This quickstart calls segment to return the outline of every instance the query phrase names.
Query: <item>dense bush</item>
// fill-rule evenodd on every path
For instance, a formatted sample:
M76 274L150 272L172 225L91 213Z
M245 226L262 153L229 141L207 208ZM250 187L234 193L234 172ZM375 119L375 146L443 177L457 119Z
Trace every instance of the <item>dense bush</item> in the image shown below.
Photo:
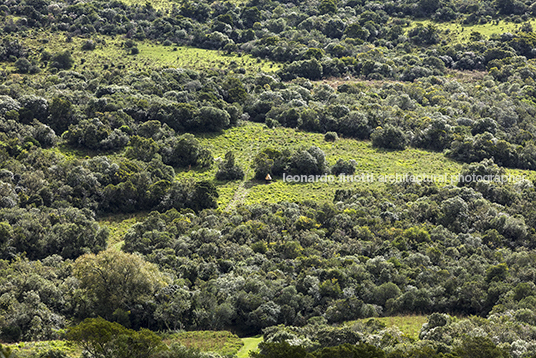
M406 134L400 129L389 125L384 128L379 127L375 129L371 135L372 145L375 147L389 149L398 150L402 150L406 148L408 141Z
M224 181L235 180L242 180L244 177L244 172L235 162L235 158L233 152L227 152L223 161L222 161L216 174L216 179Z

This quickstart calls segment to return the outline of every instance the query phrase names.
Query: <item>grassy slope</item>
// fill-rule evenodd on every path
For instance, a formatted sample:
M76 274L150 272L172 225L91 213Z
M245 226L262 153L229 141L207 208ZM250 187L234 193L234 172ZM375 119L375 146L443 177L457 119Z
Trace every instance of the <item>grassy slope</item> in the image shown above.
M227 331L191 331L189 332L181 332L170 335L164 340L166 344L170 344L174 342L180 343L180 344L190 348L194 348L204 352L215 352L224 356L235 356L243 346L244 344L238 336Z
M282 65L266 60L256 59L249 55L235 54L237 53L227 54L223 51L199 49L181 46L165 46L148 41L136 41L139 51L139 55L131 55L123 48L124 38L120 36L108 36L102 35L94 36L93 40L105 41L97 44L94 51L84 51L80 48L87 39L79 37L73 37L71 42L67 42L65 33L60 32L52 33L37 30L33 30L29 36L24 39L25 46L31 50L31 58L39 59L42 51L53 53L66 50L70 51L75 61L75 65L71 70L75 71L90 70L103 70L106 66L109 70L119 67L123 67L128 70L139 71L171 67L186 68L197 70L228 70L242 68L248 73L273 72L279 69ZM15 70L12 63L0 63L0 68ZM47 39L48 43L42 43L42 39Z
M150 3L152 7L165 13L172 9L173 5L178 6L181 4L181 0L149 0L151 1L145 0L120 0L124 3L128 5L133 6L139 5L140 6L144 6L148 3ZM247 2L244 0L230 0L229 2L236 4L234 5L239 5Z
M197 135L200 142L210 150L215 157L224 158L226 151L233 151L237 162L247 174L244 182L216 182L219 194L218 206L220 210L227 210L240 204L271 203L282 201L302 201L306 200L331 201L337 189L383 189L389 184L381 179L391 179L387 176L405 175L409 173L416 175L436 176L437 185L457 184L449 180L461 172L462 164L446 158L443 153L433 152L410 148L403 151L389 151L372 148L370 141L359 141L352 139L339 139L336 143L325 142L322 134L302 132L282 127L271 129L262 124L246 122L242 126L231 128L218 134ZM255 154L268 147L278 149L287 148L291 149L308 148L313 145L320 147L325 153L329 165L333 165L339 157L345 160L353 159L357 161L356 175L372 174L373 182L364 181L346 182L287 183L279 179L268 185L253 179L254 172L250 167ZM119 215L101 219L100 223L109 227L111 231L110 245L120 248L122 238L130 226L143 218L143 214L129 216ZM214 165L210 170L178 170L177 179L192 178L199 180L213 180L218 166ZM524 170L508 169L507 174L525 176L529 179L536 179L536 172Z
M110 215L99 219L99 225L108 227L110 231L110 235L108 241L108 246L120 251L124 243L123 240L124 236L131 226L138 222L143 220L147 213L137 213L135 214L124 214Z
M374 318L374 319L383 323L387 327L391 327L396 326L401 332L407 336L417 340L421 329L423 324L428 322L428 317L423 315L410 315L406 316L394 316ZM367 322L371 318L367 318L356 321L353 321L345 323L347 325L351 325L357 322Z
M250 167L254 156L265 148L288 149L308 148L316 145L325 152L328 164L333 165L340 158L346 160L353 159L357 161L356 175L369 174L373 175L373 182L363 181L342 183L337 181L333 183L318 182L301 184L284 182L280 179L268 185L253 179L254 171L250 169L244 186L247 190L247 196L241 195L243 205L266 202L315 200L320 201L331 201L337 189L367 188L376 189L385 187L385 181L393 176L407 174L431 176L435 174L438 185L457 184L450 179L460 173L463 164L446 158L443 153L434 152L411 148L401 151L390 151L373 148L370 142L343 138L333 143L324 141L322 134L304 132L282 127L271 129L262 124L248 122L241 126L229 129L219 134L212 134L197 136L201 143L212 151L213 156L223 158L227 151L233 151L237 162L246 172ZM225 208L235 195L240 182L218 182L219 197L219 208ZM209 170L198 171L194 169L188 172L184 171L178 173L177 178L193 177L197 179L213 179L217 169L216 165ZM514 175L523 175L531 179L536 178L536 172L523 170L509 169L508 173Z
M250 171L244 187L249 191L243 200L244 204L266 202L315 200L320 201L331 201L336 189L367 188L380 188L386 185L380 182L382 175L392 175L409 173L418 174L445 174L449 176L459 173L462 164L446 159L442 153L429 152L416 149L407 149L403 151L388 151L372 148L370 142L350 139L341 139L334 143L325 142L322 134L302 132L286 128L269 129L262 124L246 123L245 125L227 130L221 134L200 136L201 143L209 148L216 157L223 157L227 151L232 150L235 154L238 163L245 169L250 166L254 156L263 149L269 147L278 149L287 148L291 149L308 148L313 145L320 147L326 154L327 161L331 166L339 157L346 160L353 159L358 162L356 174L367 173L374 175L374 182L334 183L324 183L320 182L303 184L287 183L278 180L269 185L253 180L253 170ZM219 206L224 209L233 197L238 185L237 181L228 183L218 183L220 193ZM177 178L192 177L199 179L213 179L217 169L215 165L210 171L198 171L180 172Z
M412 22L410 26L407 28L408 30L416 26L420 23L424 25L433 24L440 30L449 32L441 36L441 39L449 40L449 42L455 42L460 43L469 42L471 32L478 32L487 39L494 34L501 34L507 32L514 33L519 30L522 25L522 23L505 22L504 20L500 20L498 24L492 21L485 24L465 25L458 22L445 22L439 23L428 20L417 20ZM536 27L536 19L532 19L528 21L535 29Z
M258 348L259 343L263 340L262 336L254 336L256 337L252 337L242 338L242 342L244 343L243 347L238 351L237 357L240 358L246 358L249 356L249 352L252 351L256 351Z
M73 342L56 340L49 341L23 342L7 345L11 348L18 358L35 357L39 354L51 350L56 350L61 351L71 358L80 357L82 353L82 348Z

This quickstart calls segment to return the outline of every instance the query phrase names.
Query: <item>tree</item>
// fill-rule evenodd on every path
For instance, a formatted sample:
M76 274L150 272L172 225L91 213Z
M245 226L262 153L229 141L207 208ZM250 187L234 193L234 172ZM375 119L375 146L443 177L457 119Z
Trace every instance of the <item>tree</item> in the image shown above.
M49 107L49 116L46 122L55 132L57 135L61 135L73 122L73 110L71 102L67 99L59 97L54 97Z
M335 175L345 174L349 175L353 175L354 174L357 163L353 160L345 161L343 159L339 159L336 163L331 169L331 173Z
M368 38L369 34L369 32L367 29L363 29L360 24L356 22L351 24L347 26L344 32L345 35L350 38L355 38L360 39L364 41Z
M159 271L157 266L144 260L140 256L113 250L108 250L97 254L87 254L80 257L74 263L73 273L80 281L81 287L86 290L96 305L96 312L109 319L113 318L115 312L119 309L128 312L137 304L142 304L153 298L156 292L162 287L167 285L165 276Z
M454 353L458 355L461 358L487 357L502 358L506 358L510 355L505 351L497 347L490 338L486 337L466 337L463 341L461 345L454 350Z
M299 346L291 345L285 340L277 343L261 342L259 345L260 352L250 352L250 357L253 358L305 358L307 355L307 350L303 346Z
M336 13L337 11L337 6L334 0L322 0L318 9L321 14Z
M147 329L143 329L136 331L127 328L115 322L109 322L100 317L95 319L91 318L86 319L77 326L71 327L67 330L67 338L72 341L79 342L90 356L94 358L103 358L107 357L120 358L145 358L163 349L162 339L155 333Z
M205 106L201 107L199 115L199 129L205 131L218 131L223 129L230 125L230 117L229 113L224 110L209 106Z
M371 138L373 147L383 148L387 149L398 150L402 150L406 148L408 141L406 134L399 128L387 125L383 128L379 127L372 133Z
M226 91L226 101L230 103L238 102L243 103L248 97L248 95L241 80L234 78L229 78L225 83L223 87Z
M259 180L264 180L264 179L268 173L273 177L282 175L287 169L289 164L290 158L290 151L286 150L281 152L270 148L266 148L254 157L252 168L255 170L255 178Z
M385 358L385 353L381 349L374 346L366 343L361 343L356 345L346 344L339 345L332 347L326 347L314 352L313 355L316 358Z
M204 209L217 207L217 199L219 196L216 187L213 182L207 181L200 181L195 184L195 189L194 193L190 207L196 211L200 211Z
M295 152L290 159L289 168L291 173L299 175L321 175L326 173L325 153L317 147L314 146L306 150L300 150Z
M207 149L202 147L194 135L187 133L177 137L172 137L163 147L161 151L162 157L162 161L166 164L178 167L185 167L198 165L201 167L210 167L213 162L213 157L211 152Z
M428 24L426 27L421 24L417 26L408 32L408 35L413 42L418 45L431 45L435 44L439 42L439 32L436 26L432 24Z
M51 67L54 67L58 69L69 69L73 66L74 62L74 60L70 52L66 50L67 51L59 52L57 53L52 56L51 61Z
M242 180L244 177L244 171L239 166L235 164L235 158L233 153L234 152L230 151L225 154L225 160L220 164L218 172L216 174L216 179L224 181L237 180Z
M159 149L157 143L151 138L145 138L138 136L132 136L130 139L130 145L126 151L125 156L132 159L136 159L147 162L151 161Z
M27 73L29 72L32 65L30 61L29 61L25 58L19 58L15 63L15 67L17 68L17 72L22 73Z

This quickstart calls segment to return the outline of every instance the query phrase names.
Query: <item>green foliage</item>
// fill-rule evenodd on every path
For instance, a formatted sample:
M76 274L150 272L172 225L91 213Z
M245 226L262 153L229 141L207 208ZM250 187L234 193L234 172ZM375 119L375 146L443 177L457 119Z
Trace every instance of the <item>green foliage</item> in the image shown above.
M262 357L271 358L282 358L286 357L305 358L307 355L307 351L304 347L300 346L291 346L288 342L284 341L280 343L276 343L262 342L259 345L260 352L251 352L249 356L253 358L258 358Z
M139 256L112 250L107 250L96 255L88 254L77 259L73 268L73 273L80 281L81 288L86 289L89 297L94 303L96 312L109 319L113 319L117 310L128 312L134 310L135 306L146 302L162 287L166 285L165 278L156 265L149 263Z
M338 136L336 132L327 132L324 136L325 141L330 142L336 142L334 141L338 140Z
M342 3L329 0L282 7L279 2L224 3L198 2L127 2L60 4L16 0L0 7L2 25L0 111L0 253L5 262L0 262L0 327L3 340L50 339L65 325L97 314L132 327L159 330L231 328L244 334L282 323L291 327L267 329L267 343L290 341L278 354L360 355L355 346L340 346L340 342L371 344L393 356L440 356L449 351L468 356L502 356L494 345L509 347L512 355L532 355L535 300L533 296L535 202L533 183L536 160L534 115L536 95L535 37L530 17L535 7L512 0L455 3L420 0L385 4L382 9L354 0ZM351 319L412 312L441 312L492 317L460 319L434 314L421 334L425 342L414 343L415 334L372 319L339 330L322 325ZM334 174L354 174L358 180L347 182L288 183L278 179L283 173L320 175L330 171ZM142 351L153 341L130 333L114 339L114 355L135 356L131 349ZM114 256L104 250L109 233L95 221L106 222L112 212L133 213L138 220L124 216L112 223ZM511 183L481 179L460 182L452 176L523 174L528 179ZM154 356L202 356L206 354L176 345ZM402 173L446 176L429 180L389 180ZM500 337L495 341L464 342L467 337ZM239 168L254 168L256 180ZM217 167L212 165L214 156L226 159ZM361 173L375 175L372 181L361 179ZM264 186L266 173L276 179ZM413 332L419 321L409 319ZM411 16L423 17L421 26Z
M347 357L360 358L384 358L385 354L382 350L372 345L366 344L351 345L349 344L343 344L335 347L329 347L323 348L313 353L313 357L324 358L334 357L339 358Z
M322 0L319 7L319 10L321 14L335 13L337 12L337 8L336 3L334 0Z
M233 152L227 152L225 156L225 160L220 164L218 172L216 174L216 179L224 181L235 180L242 180L244 177L244 172L239 166L235 164L235 158Z
M392 126L387 126L384 128L379 127L372 133L371 137L372 143L374 147L396 150L401 150L405 149L408 141L406 134L400 129Z
M70 52L68 51L65 51L54 54L51 59L51 67L57 68L58 69L62 69L66 70L71 68L73 66L74 62L74 61Z
M67 335L68 339L82 344L89 356L94 358L110 356L117 357L146 357L163 349L162 339L154 333L146 329L142 329L139 331L130 330L115 322L109 322L99 317L95 319L89 318L85 320L77 326L71 327L67 330Z
M224 356L235 355L241 348L244 345L239 337L232 333L227 331L192 331L188 332L182 332L170 335L169 337L166 337L165 341L168 345L179 344L186 347L191 350L198 350L201 352L212 352Z
M456 349L455 352L460 358L465 358L481 356L484 357L507 357L510 355L502 349L498 348L489 337L468 337L462 341L461 346Z
M3 358L11 358L15 356L10 347L5 347L1 345L0 346L0 357Z

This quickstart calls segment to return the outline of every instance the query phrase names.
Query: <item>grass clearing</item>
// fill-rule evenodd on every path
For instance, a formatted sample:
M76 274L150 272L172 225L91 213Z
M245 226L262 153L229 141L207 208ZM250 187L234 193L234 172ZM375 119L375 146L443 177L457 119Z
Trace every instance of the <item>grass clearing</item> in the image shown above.
M178 1L162 0L150 0L152 1L144 0L121 0L121 2L129 6L141 6L145 7L145 6L149 5L155 9L161 11L162 11L167 14L173 7L174 4L178 6L180 4Z
M64 353L69 357L75 358L76 357L80 357L83 351L82 347L73 342L68 341L56 340L52 340L48 341L21 342L12 344L5 344L10 347L18 358L28 358L35 357L41 353L46 352L50 350L56 350L60 351Z
M244 344L240 338L231 332L225 331L190 331L188 332L182 332L171 334L165 337L164 343L169 344L176 342L181 344L189 348L193 348L205 352L214 352L224 356L235 356L243 346Z
M422 315L408 315L404 316L395 316L372 318L378 321L382 323L387 327L391 327L396 326L403 334L416 340L418 339L420 330L421 330L423 324L428 322L428 316ZM346 322L345 325L352 325L358 322L365 323L371 319L371 318L367 318L354 321Z
M153 43L143 42L138 47L141 54L135 56L137 60L146 63L148 60L152 65L161 66L169 66L195 69L198 70L233 69L243 68L247 71L260 72L274 72L281 68L283 65L266 60L254 58L250 55L232 53L227 55L224 51L208 50L189 47L166 46L151 44Z
M229 129L219 134L198 135L199 141L211 151L215 157L224 158L226 151L233 151L237 162L246 171L251 166L253 157L264 148L291 149L308 148L314 145L325 151L328 164L332 165L340 158L346 160L353 159L357 161L356 175L370 175L357 178L361 180L354 182L341 182L337 180L332 183L321 182L311 183L287 183L279 179L267 185L262 181L253 180L254 171L250 170L244 186L249 191L242 203L246 204L268 202L315 200L320 201L332 201L336 189L369 188L380 188L385 186L386 181L408 173L450 177L460 172L462 164L448 159L441 153L431 152L410 148L403 151L389 151L372 148L370 142L343 138L333 143L324 141L323 135L318 133L309 133L281 127L270 129L262 124L248 122L241 126ZM238 186L239 182L218 183L220 208L225 208L234 196L234 192ZM192 177L198 180L212 180L217 170L217 165L209 170L200 171L194 170L179 172L178 178Z
M242 69L251 74L261 72L276 72L282 65L268 60L257 59L248 54L234 53L227 54L223 51L201 49L183 46L167 46L149 41L135 41L140 53L132 56L123 46L126 39L121 36L111 36L99 35L91 38L96 42L96 48L91 51L82 51L82 45L89 39L82 37L72 37L69 41L66 32L57 32L51 33L33 29L24 40L25 46L29 48L32 54L29 58L39 60L41 51L53 53L67 50L71 52L75 63L71 70L79 72L83 70L108 70L119 69L129 71L146 71L150 69L159 69L172 67L193 69L194 70L219 71L223 70L230 71ZM2 62L0 67L11 71L15 69L12 63Z
M259 343L261 343L263 339L261 335L257 336L244 338L242 338L243 346L238 352L237 357L240 358L246 358L249 356L249 352L252 351L257 351Z
M479 32L485 39L489 39L490 36L496 34L501 34L507 32L515 33L522 27L523 23L507 22L503 20L495 21L491 21L485 24L476 24L466 25L459 22L436 22L427 19L427 20L414 20L407 29L408 31L413 28L421 24L425 26L432 24L436 26L440 30L445 32L440 38L448 40L451 42L460 43L470 42L470 37L472 32ZM536 19L531 19L527 22L536 28Z
M177 0L153 0L149 1L145 0L120 0L125 4L131 6L146 6L146 4L150 4L154 9L161 11L167 14L169 14L174 5L178 7L181 5L181 1ZM246 0L232 0L228 2L238 5L246 2Z
M99 219L98 222L100 226L106 226L110 231L110 235L108 241L108 247L120 251L124 243L124 236L131 226L138 222L143 221L147 215L147 213L134 213L132 214L118 214L106 216Z

